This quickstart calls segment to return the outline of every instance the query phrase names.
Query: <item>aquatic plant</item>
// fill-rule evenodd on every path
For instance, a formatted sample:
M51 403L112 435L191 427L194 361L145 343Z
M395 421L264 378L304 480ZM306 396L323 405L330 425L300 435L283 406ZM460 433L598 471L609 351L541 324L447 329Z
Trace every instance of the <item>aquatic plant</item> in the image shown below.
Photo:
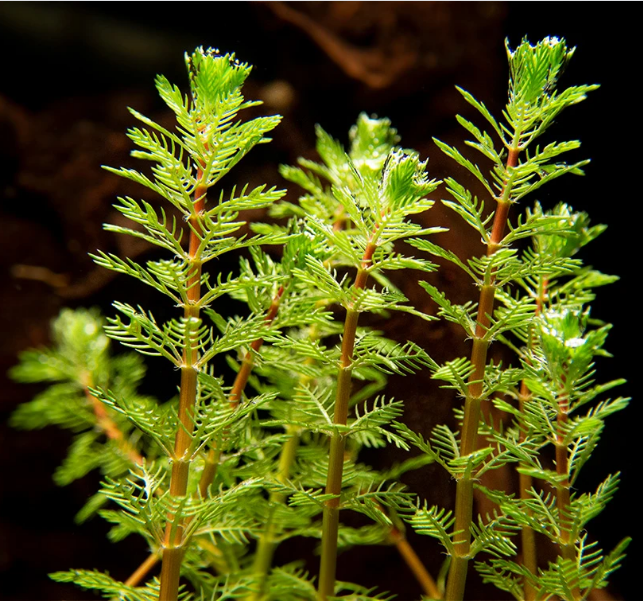
M169 257L140 263L100 251L93 256L98 265L132 277L169 298L178 316L160 322L149 309L115 301L116 316L104 319L94 311L64 310L54 323L52 348L24 352L11 375L23 382L49 381L53 384L12 416L15 427L37 428L55 424L75 432L69 454L54 476L61 486L98 468L104 477L100 491L79 511L80 522L97 513L111 524L110 539L116 542L134 533L145 538L151 552L124 583L99 570L73 569L51 577L121 599L389 599L389 593L335 579L338 550L352 545L395 544L428 599L463 600L471 560L485 580L518 599L585 599L592 590L603 588L622 559L628 538L604 556L585 528L616 492L618 474L608 476L594 493L578 493L573 487L598 443L607 416L625 407L628 399L603 397L622 381L596 384L594 358L602 355L610 326L589 317L595 288L615 280L583 265L577 252L605 229L563 203L546 211L538 204L515 216L517 204L557 177L581 174L588 161L565 163L563 156L579 147L579 141L537 143L562 110L585 99L594 84L558 89L558 79L573 53L562 39L547 38L534 46L525 40L509 51L509 97L501 122L467 91L460 91L491 129L487 132L460 116L458 120L472 138L465 144L483 156L484 170L457 148L436 140L437 147L472 175L481 191L475 193L452 177L446 178L443 204L462 218L487 247L484 256L463 258L431 240L443 227L424 228L410 218L431 209L440 182L431 178L417 152L399 147L399 136L388 120L360 115L350 132L348 150L318 127L317 148L321 162L306 160L280 170L285 179L305 190L298 203L284 201L284 191L261 186L226 189L224 176L279 124L279 116L241 117L260 103L244 99L241 89L251 70L233 56L199 48L186 57L190 94L158 76L157 91L176 117L175 129L168 129L130 108L141 125L128 130L136 158L152 162L150 170L107 169L142 186L162 201L119 198L115 207L134 224L130 227L106 225L107 230L144 239ZM410 375L424 368L465 402L455 409L459 430L440 423L429 433L417 432L402 421L403 403L386 392L388 375ZM394 310L426 322L440 318L459 324L472 344L472 354L439 364L414 341L395 342L359 319L363 313L386 319ZM404 269L420 275L438 269L426 256L453 263L474 281L480 297L459 305L427 281L419 281L438 310L432 316L412 306L386 273ZM443 466L455 481L455 510L431 506L400 482L401 475L431 462ZM136 391L146 371L139 354L110 352L109 340L168 361L168 370L180 373L178 393L157 401ZM311 575L298 562L275 566L276 546L296 537L320 539L320 573ZM441 576L432 577L404 535L405 523L417 532L438 539L448 555ZM360 450L391 445L420 452L382 472L362 462ZM500 467L515 475L519 492L483 486L482 477ZM488 358L491 344L504 345L513 358L506 366ZM539 560L534 535L549 540L555 561ZM475 514L474 495L485 496L495 507L490 514ZM212 268L227 253L239 266L229 274ZM348 526L339 519L347 511L363 515L361 526ZM270 219L245 223L249 211L267 211ZM423 254L419 258L401 251L403 241ZM234 301L240 315L225 310Z

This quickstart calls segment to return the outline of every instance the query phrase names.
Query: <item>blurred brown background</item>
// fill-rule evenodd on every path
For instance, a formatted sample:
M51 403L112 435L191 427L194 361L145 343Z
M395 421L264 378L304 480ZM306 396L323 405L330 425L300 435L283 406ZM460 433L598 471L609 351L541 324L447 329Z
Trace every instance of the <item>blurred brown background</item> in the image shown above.
M19 351L48 342L48 322L64 306L98 306L109 315L113 299L157 306L160 297L94 266L86 254L99 248L134 257L145 257L149 247L102 231L102 222L120 219L110 206L118 194L139 195L143 192L100 169L100 164L133 166L124 129L133 124L127 105L160 121L169 117L152 87L155 74L162 73L181 86L186 83L182 54L198 45L217 47L255 65L245 96L264 100L267 111L285 115L272 144L256 149L225 185L244 182L284 185L276 171L279 163L293 163L299 155L314 157L314 126L317 122L342 142L360 110L391 118L405 145L431 157L430 172L438 178L451 168L430 140L433 136L456 143L464 138L453 120L456 113L475 118L453 87L457 84L472 92L497 114L504 103L506 79L505 37L515 46L525 34L533 42L547 35L563 36L578 49L562 84L601 82L603 88L563 116L548 139L582 139L583 147L575 158L592 157L586 178L566 178L544 189L538 199L548 207L563 199L610 228L584 255L589 264L623 279L600 293L593 315L615 322L608 347L617 357L600 363L600 380L626 376L630 382L619 394L633 395L636 364L635 276L640 273L634 241L640 198L636 143L640 138L639 100L631 89L640 70L633 9L622 3L386 2L38 3L0 2L0 439L0 599L87 599L81 591L49 582L47 572L75 567L107 569L116 578L126 578L146 553L140 540L112 545L104 540L105 526L99 519L77 528L72 518L86 497L95 491L98 479L92 476L61 490L51 483L51 473L64 455L70 436L57 430L20 433L6 427L6 419L16 405L28 399L39 389L15 384L4 377ZM580 486L594 486L611 471L622 470L624 483L616 501L591 529L606 550L634 531L628 518L638 509L634 487L638 407L635 403L625 415L613 417ZM346 553L338 577L398 590L402 601L418 598L420 592L391 547ZM435 423L450 418L450 403L425 376L394 381L395 394L407 402L406 419L426 434ZM429 328L395 319L388 326L392 338L404 327L439 360L467 350L457 332L443 323ZM452 486L437 469L427 468L407 481L433 503L451 504ZM634 600L634 573L638 546L635 540L623 569L614 576L610 595ZM467 299L471 286L447 268L435 276L460 299ZM456 229L442 240L464 254L476 251L476 244ZM442 559L439 551L430 539L415 540L434 573ZM418 306L431 310L424 293L411 281L404 290ZM149 391L171 397L173 372ZM473 584L470 595L483 599L499 598L497 591ZM432 223L453 225L439 208L426 218ZM372 457L385 464L391 457Z

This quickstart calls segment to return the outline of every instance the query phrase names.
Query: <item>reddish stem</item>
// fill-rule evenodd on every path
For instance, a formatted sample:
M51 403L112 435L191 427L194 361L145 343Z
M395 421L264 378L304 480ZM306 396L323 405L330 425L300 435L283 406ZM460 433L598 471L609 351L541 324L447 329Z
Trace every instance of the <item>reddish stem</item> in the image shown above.
M253 367L253 357L260 349L264 341L262 337L251 342L250 349L245 355L240 369L235 379L229 398L229 404L232 409L236 409L240 402L244 390ZM209 451L205 462L205 466L199 484L199 490L202 497L206 496L208 488L212 483L216 474L218 459L221 450L213 447ZM273 322L276 317L285 289L284 285L281 285L273 299L265 317L265 322L268 327Z
M85 396L90 403L97 419L97 425L105 434L110 439L116 441L121 449L133 463L143 466L144 462L144 458L136 450L125 438L122 431L110 416L104 404L96 397L91 393L89 389L92 385L91 376L87 373L84 378L84 392Z
M242 393L246 385L253 366L253 357L260 349L264 342L264 338L258 338L251 343L250 350L246 353L230 394L229 401L231 408L235 409L240 402ZM265 322L266 326L270 326L274 320L278 312L281 300L285 290L284 285L281 285L271 303L265 317Z

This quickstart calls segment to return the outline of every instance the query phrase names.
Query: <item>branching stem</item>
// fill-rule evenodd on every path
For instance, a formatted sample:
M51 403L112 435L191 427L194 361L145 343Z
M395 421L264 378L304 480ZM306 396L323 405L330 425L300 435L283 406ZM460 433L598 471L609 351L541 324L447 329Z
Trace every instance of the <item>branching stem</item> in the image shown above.
M535 535L533 529L529 526L524 525L521 528L522 563L531 574L537 575L537 554L535 540ZM533 488L533 481L530 474L519 473L519 482L520 498L524 502L530 499L529 491ZM526 404L530 402L531 393L524 379L521 384L519 396L519 404L520 414L524 413ZM526 577L523 580L523 589L525 601L534 601L536 597L536 591ZM520 429L520 441L523 442L526 436L523 428ZM531 510L525 504L524 511L531 516Z
M264 338L258 338L251 343L250 350L245 354L242 365L234 381L229 398L229 404L232 409L236 409L240 402L244 390L253 367L253 355L259 351L264 342ZM208 489L215 478L221 452L219 445L215 445L209 450L199 484L199 491L202 498L205 498ZM265 322L268 327L273 322L276 316L285 290L285 286L281 285L273 299L265 317Z
M568 448L565 440L569 409L569 399L566 393L562 393L558 400L557 433L555 446L556 466L557 473L560 477L557 487L557 505L560 528L559 547L561 556L566 560L575 561L575 544L572 519L569 512L571 503L570 492L571 487L568 474ZM581 598L580 589L576 586L570 587L572 597L575 601Z
M235 408L238 405L252 368L252 353L248 352L244 360L243 365L236 378L229 398L231 407ZM221 450L213 447L209 451L205 466L199 484L199 491L202 497L207 496L207 490L215 478ZM158 562L159 556L155 553L151 553L148 557L127 580L126 584L134 586L144 578L152 567ZM268 325L273 322L277 314L280 302L284 292L284 286L282 285L273 299L265 319ZM251 346L252 352L258 352L263 343L263 339L256 339ZM197 249L198 245L193 245L191 237L190 244L191 251ZM192 284L190 291L194 288ZM168 530L170 526L168 522Z
M260 349L264 342L264 338L258 338L251 343L250 350L246 353L230 394L229 401L232 409L236 409L241 399L242 393L246 385L253 367L254 356ZM268 310L265 317L265 322L266 326L270 326L276 317L285 290L285 286L281 285L274 297Z

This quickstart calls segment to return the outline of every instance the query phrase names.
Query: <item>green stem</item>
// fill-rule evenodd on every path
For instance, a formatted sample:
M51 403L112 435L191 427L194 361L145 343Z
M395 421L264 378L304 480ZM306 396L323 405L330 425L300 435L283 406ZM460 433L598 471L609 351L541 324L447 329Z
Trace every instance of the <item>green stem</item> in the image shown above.
M468 391L465 401L460 447L460 457L466 457L476 450L478 429L480 420L481 402L489 341L486 336L494 306L495 296L495 274L491 273L480 290L476 329L473 341L471 360L474 370L469 379ZM446 601L459 601L463 599L470 556L471 528L473 516L473 476L467 467L464 474L458 478L456 492L456 506L454 530L454 551L447 581ZM487 248L487 255L491 256L501 247L508 218L513 177L509 170L517 165L519 136L516 132L513 146L509 150L507 161L507 176L502 193L498 199L491 234Z
M328 473L325 493L334 496L325 502L323 514L322 541L322 548L318 589L318 600L325 601L329 595L334 595L336 575L337 543L339 524L339 499L342 487L343 469L346 437L336 431L331 435ZM346 314L343 335L334 414L334 424L345 426L347 422L348 410L351 392L351 380L354 348L359 312L349 305ZM366 283L373 255L377 247L376 240L379 234L379 225L376 224L366 247L353 287L354 291L362 290Z
M339 497L341 492L346 439L344 435L334 432L331 438L330 445L329 468L325 493L335 496L325 502L323 517L322 548L318 593L319 600L325 601L329 595L334 595L336 573L337 543L339 523ZM359 313L349 308L346 315L342 348L342 357L339 372L333 424L346 426L351 389L352 360L357 323Z
M445 601L458 600L463 600L468 570L468 558L457 555L454 555L451 560L445 596Z
M264 342L264 338L258 338L251 343L250 349L245 355L240 369L235 379L229 398L229 404L232 409L236 409L241 401L242 395L254 365L253 360L254 354L260 350ZM199 483L199 493L202 499L207 497L208 490L216 475L221 453L220 443L212 447L209 451L205 461L205 465ZM282 298L285 291L285 286L281 285L271 303L265 317L265 325L271 325L277 315ZM290 461L294 461L295 444ZM268 519L268 524L272 523L272 511ZM269 567L272 555L267 563ZM285 444L286 448L291 441Z
M529 572L535 576L537 573L537 555L534 530L531 527L526 525L521 528L522 563ZM533 481L531 475L519 473L519 483L520 497L523 502L523 510L526 514L531 515L531 511L524 502L531 498L529 492L533 486ZM523 592L525 601L534 601L536 598L536 591L527 577L523 577ZM521 383L519 406L521 415L525 410L525 404L529 402L530 398L530 392L525 381ZM525 432L521 427L520 438L522 442L525 438Z
M262 598L275 551L278 545L275 539L279 529L274 520L274 512L277 506L285 503L285 494L274 492L269 495L270 508L265 527L258 544L252 571L259 579L259 589L248 598L253 601L257 601ZM287 483L299 443L300 431L292 426L287 426L287 432L290 436L284 445L281 452L278 470L276 477L277 481L283 484Z
M565 431L568 420L569 406L569 399L566 393L561 395L558 400L557 433L555 446L557 474L561 477L557 486L557 505L560 531L559 544L560 555L566 560L575 561L576 554L572 520L569 512L571 503L568 461L568 450L565 438ZM575 600L579 598L580 594L578 587L573 587L571 597Z
M274 492L269 495L270 508L264 529L259 540L252 571L258 580L258 589L248 597L248 601L260 601L263 597L268 575L278 543L274 540L278 530L274 522L274 513L277 506L286 502L286 495ZM294 463L301 433L299 428L287 425L286 432L290 437L281 449L280 457L276 480L285 485L290 477L291 468ZM319 339L319 328L314 324L310 328L309 338L311 341ZM301 376L299 380L300 385L306 385L311 379L307 376ZM317 301L317 306L322 307L328 303L324 300ZM313 358L307 358L306 363L314 364Z
M559 433L556 445L556 462L557 474L565 479L557 485L557 502L560 524L560 541L559 545L561 555L564 559L573 560L575 556L574 543L571 534L571 525L569 516L570 498L570 485L567 477L568 465L567 448L565 444L559 440L561 437ZM561 420L559 414L559 425Z
M186 335L186 342L183 353L179 399L179 422L172 461L170 493L173 497L184 497L187 492L188 481L191 459L188 455L194 427L193 415L197 397L197 371L198 351L191 346L191 335ZM159 601L177 601L181 566L184 548L183 532L184 526L182 518L178 515L169 514L163 544ZM199 318L199 303L201 296L201 265L200 215L205 205L206 187L199 184L195 190L195 200L190 220L191 224L188 253L192 266L187 284L187 302L184 309L184 316L189 324L191 320ZM200 168L197 174L197 181L202 180L203 174Z
M521 529L522 565L533 575L537 575L537 554L534 531L530 526L524 525ZM533 487L533 480L530 474L519 473L519 485L520 497L523 502L523 511L531 517L532 513L525 502L531 498L530 491ZM536 300L535 318L542 314L546 300L548 285L548 278L540 278ZM519 408L521 416L525 414L526 405L531 399L531 393L525 380L522 380L519 396ZM523 589L525 601L535 601L537 594L529 578L525 577L523 581ZM520 441L524 441L526 437L526 430L521 418ZM529 328L528 347L533 348L533 338L532 327Z

